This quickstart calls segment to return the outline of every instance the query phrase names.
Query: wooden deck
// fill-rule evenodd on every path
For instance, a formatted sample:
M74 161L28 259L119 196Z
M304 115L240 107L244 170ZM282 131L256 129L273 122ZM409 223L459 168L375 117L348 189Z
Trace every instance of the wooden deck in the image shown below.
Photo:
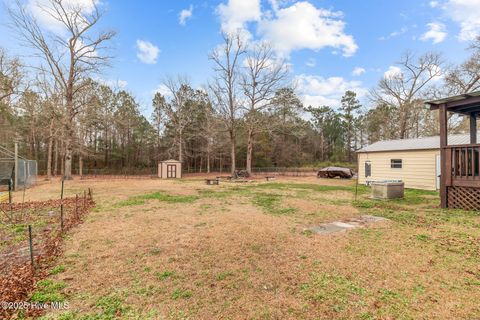
M431 110L438 110L439 114L441 162L440 195L442 208L453 208L480 211L480 144L477 143L477 119L480 114L480 92L476 92L427 102ZM470 144L458 145L448 145L448 113L454 113L468 116L470 121Z

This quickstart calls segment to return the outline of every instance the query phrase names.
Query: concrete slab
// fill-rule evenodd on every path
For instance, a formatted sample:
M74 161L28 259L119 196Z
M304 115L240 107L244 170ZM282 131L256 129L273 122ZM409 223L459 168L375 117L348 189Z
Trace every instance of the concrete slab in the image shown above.
M367 215L363 215L361 216L341 221L336 221L305 229L312 232L320 234L330 234L334 233L345 232L352 229L366 227L372 224L382 222L389 221L389 219L382 217Z
M356 225L342 222L334 222L330 223L332 224L339 227L344 228L353 228L357 227Z

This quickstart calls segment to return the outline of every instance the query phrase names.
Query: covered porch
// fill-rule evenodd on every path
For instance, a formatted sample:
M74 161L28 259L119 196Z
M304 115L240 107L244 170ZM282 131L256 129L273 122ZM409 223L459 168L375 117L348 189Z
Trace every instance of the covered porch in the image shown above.
M438 110L439 114L440 134L441 172L440 181L440 186L441 208L455 208L469 210L480 210L480 144L477 143L477 118L480 114L480 92L473 93L450 97L443 99L432 101L426 103L430 108L430 110ZM469 117L469 123L470 139L469 144L457 145L448 145L448 113L454 113L464 115Z

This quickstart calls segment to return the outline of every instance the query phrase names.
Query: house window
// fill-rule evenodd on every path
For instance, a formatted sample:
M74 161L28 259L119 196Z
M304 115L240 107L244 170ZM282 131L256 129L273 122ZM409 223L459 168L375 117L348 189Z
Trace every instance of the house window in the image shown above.
M365 164L365 177L370 177L371 175L371 163L370 161L366 161Z
M401 169L402 167L402 159L391 159L391 168L397 169Z

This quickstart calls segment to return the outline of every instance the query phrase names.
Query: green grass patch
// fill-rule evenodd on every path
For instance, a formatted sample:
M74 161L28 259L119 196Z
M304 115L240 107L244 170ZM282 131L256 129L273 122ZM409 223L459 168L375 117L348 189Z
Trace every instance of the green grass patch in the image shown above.
M136 206L145 204L147 202L143 199L135 198L129 198L129 199L119 202L116 205L115 203L115 207L119 208L120 207Z
M62 302L66 299L62 292L63 289L66 288L66 283L59 281L61 282L54 281L50 279L46 279L38 281L36 285L36 289L32 295L30 300L33 302L43 303L52 302Z
M154 275L160 280L164 280L173 276L174 275L174 271L173 271L166 270L162 272L155 272Z
M183 299L187 299L191 297L192 297L192 292L187 290L179 289L181 288L175 288L171 295L172 300Z
M116 319L127 313L130 309L130 307L124 304L125 299L121 296L117 294L112 294L104 296L97 300L95 304L96 307L101 308L102 312L94 316L90 316L87 318L81 318L84 319Z
M315 191L319 192L332 191L354 191L354 186L345 186L337 185L339 186L325 185L312 184L302 183L269 183L267 184L260 184L250 187L253 189L267 189L288 190L292 190L297 189ZM359 186L359 192L362 192L364 186Z
M276 215L284 215L296 213L296 209L292 208L281 208L281 201L284 196L277 194L258 193L253 196L252 203L257 206L263 209L265 213Z
M173 203L191 203L197 200L200 197L193 195L173 195L167 194L160 192L154 192L148 194L140 195L131 197L126 200L117 203L114 207L122 207L143 205L149 200L157 200L162 202Z
M315 304L329 305L334 313L340 313L347 308L361 308L366 305L367 290L366 290L351 280L343 276L329 273L312 273L310 281L301 285L300 287L300 291L306 299Z
M233 276L234 276L234 273L229 271L223 271L225 272L221 272L216 275L216 279L219 281L221 281Z
M65 266L63 265L60 265L56 266L50 270L49 274L52 275L58 274L64 272L65 270Z
M423 242L425 242L429 240L431 238L427 235L423 234L419 234L415 236L416 240Z
M173 203L191 203L197 200L199 196L191 195L171 195L159 192L155 192L153 193L142 195L137 197L138 199L149 200L156 200L164 202Z

